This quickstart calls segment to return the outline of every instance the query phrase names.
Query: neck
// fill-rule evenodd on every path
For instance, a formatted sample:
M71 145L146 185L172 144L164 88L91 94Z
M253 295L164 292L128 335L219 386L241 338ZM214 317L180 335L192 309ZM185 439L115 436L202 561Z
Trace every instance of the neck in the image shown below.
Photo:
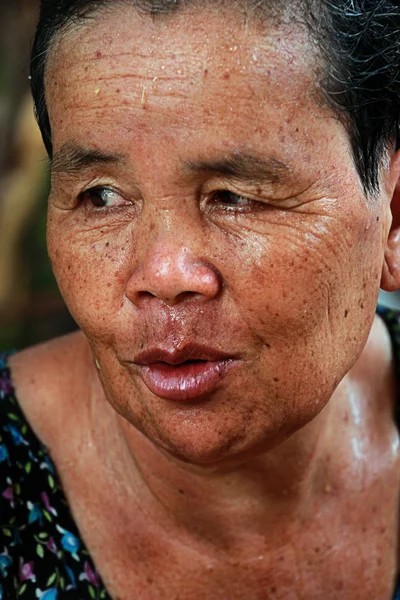
M235 545L247 535L257 535L260 531L267 532L272 544L298 522L307 523L318 511L316 507L326 504L327 495L346 485L349 462L356 458L348 455L349 437L356 439L361 430L360 414L364 422L371 410L371 405L367 410L364 399L394 388L391 343L385 325L376 317L368 341L358 360L336 389L327 405L318 416L273 450L235 464L207 467L194 466L177 460L163 452L124 420L118 422L127 444L129 461L134 463L141 487L149 501L149 506L154 506L174 523L187 531L195 534L199 531L216 545L229 543Z
M376 319L367 345L358 361L337 388L328 404L316 418L274 449L235 464L206 467L193 466L175 459L156 446L123 419L102 399L102 406L107 406L108 414L98 438L97 448L103 447L103 458L113 479L122 483L125 501L152 523L162 523L172 538L181 537L192 543L194 539L208 548L229 550L230 556L242 548L252 548L252 555L267 553L266 545L271 548L284 542L300 524L305 528L330 494L334 494L342 481L347 459L344 450L343 436L349 436L349 430L343 425L344 420L352 422L352 406L350 400L356 396L355 390L360 381L375 382L392 378L390 341L383 325ZM114 450L110 458L110 447ZM97 409L93 414L100 415Z
M252 553L265 554L266 539L272 548L278 539L282 540L299 521L307 522L314 504L310 499L319 495L329 493L333 486L330 453L333 412L331 403L315 419L274 450L236 464L208 467L193 466L175 459L157 447L123 420L119 420L119 425L127 444L126 460L134 469L135 496L141 506L145 506L153 521L167 523L176 537L178 529L184 537L197 540L218 549L229 549L230 554L241 548L258 548ZM344 394L341 388L336 391L337 396ZM125 461L124 471L129 468Z

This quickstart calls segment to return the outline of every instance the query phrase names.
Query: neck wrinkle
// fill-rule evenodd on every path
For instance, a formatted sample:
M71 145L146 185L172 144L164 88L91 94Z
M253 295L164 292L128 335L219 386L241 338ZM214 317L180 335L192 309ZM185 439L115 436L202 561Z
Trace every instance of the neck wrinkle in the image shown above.
M209 545L225 552L242 547L247 539L260 548L259 554L265 551L265 543L272 548L277 541L289 540L289 533L313 517L318 498L329 491L332 485L330 474L333 468L331 447L332 431L331 423L334 413L329 404L317 417L278 448L241 464L209 469L186 464L169 456L125 422L120 423L127 442L131 460L137 469L140 503L147 513L165 525L167 533L176 537L178 532L188 542L194 539L201 544Z

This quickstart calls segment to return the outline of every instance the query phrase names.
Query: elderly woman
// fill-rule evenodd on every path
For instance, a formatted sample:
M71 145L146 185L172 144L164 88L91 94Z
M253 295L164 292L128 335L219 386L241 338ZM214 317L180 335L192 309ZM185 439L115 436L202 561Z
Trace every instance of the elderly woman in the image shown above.
M397 593L400 467L396 380L396 316L375 316L378 289L393 290L400 286L399 11L397 0L234 1L124 0L43 0L33 51L31 77L38 118L53 169L48 218L48 249L61 291L81 331L20 353L3 362L1 416L1 598L159 600L365 599L390 600Z

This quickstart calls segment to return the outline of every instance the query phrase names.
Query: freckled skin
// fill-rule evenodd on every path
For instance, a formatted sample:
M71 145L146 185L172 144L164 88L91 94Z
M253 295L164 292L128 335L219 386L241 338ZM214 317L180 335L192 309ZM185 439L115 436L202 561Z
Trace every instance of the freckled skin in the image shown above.
M186 20L175 19L168 31L160 24L150 27L146 20L143 32L133 38L129 20L117 38L109 34L108 21L99 19L96 28L81 28L56 48L47 76L47 95L55 151L66 141L75 140L127 156L125 166L71 181L64 175L54 175L50 203L49 250L60 287L74 317L85 332L102 367L103 383L109 400L131 422L179 458L201 463L225 459L222 447L229 447L229 455L273 447L316 415L330 398L333 381L340 381L360 353L370 327L380 275L383 250L381 228L376 225L376 208L367 204L354 169L345 130L329 111L317 106L308 63L301 54L292 56L288 67L288 39L273 32L265 42L251 31L236 44L235 29L208 31L203 17L193 16L193 29L204 35L185 34ZM192 410L182 431L182 409L168 407L150 394L127 363L143 342L156 345L166 339L182 344L188 338L205 344L212 338L220 349L238 351L244 363L207 405ZM244 215L213 210L199 197L223 186L252 198L256 192L251 182L234 187L233 183L203 174L186 176L183 161L209 158L242 146L286 162L293 173L291 183L256 187L264 210ZM107 216L77 204L76 196L93 179L115 186L127 205ZM343 316L346 310L353 310L351 335ZM292 33L294 51L304 40ZM323 150L314 151L315 140L324 140ZM146 89L146 112L141 105L143 85ZM201 76L205 64L209 72L206 83ZM223 437L214 434L223 420ZM364 277L369 283L368 291L361 290ZM89 62L91 75L81 75ZM367 310L360 311L361 299Z
M353 163L346 128L316 98L314 75L315 63L303 30L241 23L241 15L183 11L170 19L142 19L131 9L119 7L71 30L54 45L46 75L46 93L55 152L72 141L95 150L121 155L124 161L91 168L80 174L53 173L48 218L49 252L60 289L84 335L67 342L83 389L90 400L65 412L63 424L77 411L83 424L91 423L98 456L86 455L87 465L71 475L61 436L50 439L75 515L113 596L129 599L134 588L140 598L281 598L334 599L342 589L346 600L364 596L389 598L395 566L398 474L395 427L391 419L392 371L383 349L390 345L380 325L375 323L367 349L391 221L390 204L395 176L385 173L379 200L366 199ZM149 391L130 362L141 349L165 343L178 348L191 340L239 356L237 366L206 401L185 405L163 401ZM287 164L286 178L268 181L240 181L205 170L190 172L186 164L219 159L238 150ZM255 201L246 212L213 204L212 193L225 189ZM94 207L82 192L98 184L114 189L112 211ZM350 417L350 389L366 416L358 429ZM378 408L368 395L376 392L386 407L379 434L374 434ZM371 525L372 507L380 503L388 510ZM366 394L352 392L375 370ZM354 456L354 442L369 448L363 459ZM85 339L99 363L101 387ZM394 484L381 492L384 474ZM155 498L173 515L162 512Z

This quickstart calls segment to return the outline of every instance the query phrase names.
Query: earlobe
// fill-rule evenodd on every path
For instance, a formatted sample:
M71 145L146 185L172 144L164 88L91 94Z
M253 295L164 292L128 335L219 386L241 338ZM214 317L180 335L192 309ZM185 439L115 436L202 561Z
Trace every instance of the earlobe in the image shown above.
M386 245L385 255L381 281L381 288L385 291L392 292L400 289L400 150L393 157L391 163L388 184L392 198L390 207L391 209L392 221Z
M391 292L396 291L400 289L400 228L396 229L392 228L390 232L386 247L381 282L381 287L384 291Z

